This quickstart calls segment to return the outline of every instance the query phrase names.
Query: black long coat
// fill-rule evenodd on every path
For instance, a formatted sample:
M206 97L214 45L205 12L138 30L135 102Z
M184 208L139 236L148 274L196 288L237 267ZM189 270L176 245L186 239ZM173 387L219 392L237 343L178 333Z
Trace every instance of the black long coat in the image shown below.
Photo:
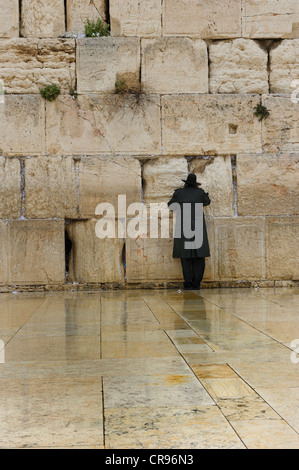
M185 249L185 242L191 240L186 238L185 237L182 228L184 209L183 203L191 203L191 229L194 230L195 226L195 203L201 203L205 206L209 205L211 201L208 194L201 188L189 186L185 186L185 187L175 190L171 199L168 203L169 206L174 203L178 203L180 207L182 216L176 223L177 224L181 222L181 238L174 238L173 257L176 258L185 258L208 257L210 256L210 252L205 220L204 215L203 216L203 242L201 247L196 249Z

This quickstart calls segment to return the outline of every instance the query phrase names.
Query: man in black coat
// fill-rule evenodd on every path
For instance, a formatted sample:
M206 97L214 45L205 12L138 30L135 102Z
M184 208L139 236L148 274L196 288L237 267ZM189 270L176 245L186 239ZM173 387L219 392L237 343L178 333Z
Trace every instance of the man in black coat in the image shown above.
M211 203L208 193L198 186L202 185L197 182L195 174L189 174L186 180L181 180L185 182L185 187L176 190L168 204L169 209L177 213L173 253L173 257L181 259L182 268L184 279L184 288L189 290L194 289L200 289L201 282L204 274L205 266L205 258L210 256L210 252L208 239L204 215L198 209ZM186 236L186 221L190 225L189 232ZM201 238L200 246L194 245L195 240ZM193 246L190 247L190 242L193 242ZM201 217L201 223L197 223Z

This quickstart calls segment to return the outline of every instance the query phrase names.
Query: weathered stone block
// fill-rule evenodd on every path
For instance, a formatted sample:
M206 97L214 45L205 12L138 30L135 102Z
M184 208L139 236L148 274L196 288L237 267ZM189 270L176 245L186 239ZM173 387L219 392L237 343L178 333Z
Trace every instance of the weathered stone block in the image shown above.
M7 225L4 221L0 220L0 284L3 285L7 283L8 279L8 261L7 259L8 251L7 226Z
M289 279L299 280L299 217L270 217L266 219L266 243L267 265L267 279L277 279L281 280L286 279L291 280Z
M142 82L145 88L157 93L208 93L208 62L207 45L203 40L199 39L193 40L189 38L160 38L156 39L142 39ZM177 66L179 61L180 67Z
M81 218L95 217L95 210L98 204L105 203L112 204L115 212L115 216L118 216L118 195L125 196L126 200L125 212L124 217L126 216L126 209L130 203L141 202L141 169L139 161L131 157L121 157L94 156L90 157L82 157L79 167L79 185L80 202L79 213Z
M16 285L38 285L59 284L64 283L65 275L64 233L64 221L60 220L17 220L13 221L8 221L9 265L9 283Z
M238 211L238 215L284 215L299 214L299 189L298 184L299 158L299 154L278 154L270 155L264 154L258 155L254 154L244 155L237 155L237 189Z
M215 235L216 257L216 266L218 266L218 272L215 278L223 281L228 280L244 280L265 279L266 274L265 259L265 222L263 217L246 217L231 218L227 217L225 218L215 218Z
M67 29L69 32L77 34L86 32L84 26L85 26L87 19L96 22L99 17L105 23L107 13L106 4L106 0L67 0L66 6L67 16Z
M21 172L20 163L18 159L14 159L10 158L0 157L0 217L3 219L13 218L17 218L21 217Z
M267 68L268 56L267 51L261 48L255 41L240 38L229 41L221 41L213 43L209 46L210 69L210 92L215 93L268 93L268 73Z
M270 116L263 120L262 129L263 127L263 146L264 152L269 153L283 152L284 153L294 153L299 151L299 107L297 102L293 103L289 95L276 96L274 95L264 95L262 98L262 104L269 110Z
M271 93L292 93L295 88L299 89L299 39L294 40L284 40L275 48L271 49L270 54L270 89ZM294 86L294 81L297 81Z
M190 172L197 174L197 180L202 184L200 187L210 194L211 204L205 207L204 210L205 214L211 216L234 216L234 200L231 159L230 156L220 157L198 157L193 159L190 163Z
M127 153L133 155L157 153L161 149L160 122L160 99L156 95L136 97L135 95L122 96L114 95L81 95L75 100L67 96L59 96L54 103L47 103L47 136L48 152L53 155L58 154L106 154Z
M136 38L124 38L107 37L103 38L91 38L79 39L77 42L77 67L78 93L101 92L114 92L116 80L125 80L127 85L130 85L129 81L134 83L130 84L136 87L139 82L140 56L140 40Z
M216 38L214 39L237 37L241 36L241 0L225 0L221 2L214 0L207 2L204 0L164 0L163 19L163 35L166 36L178 35L189 36L204 38Z
M64 0L53 0L50 2L46 0L22 0L21 25L21 32L23 37L33 37L46 38L57 37L65 32L65 21Z
M245 0L243 3L242 18L242 23L243 27L242 36L248 38L295 38L299 37L299 5L297 0Z
M70 89L75 88L75 41L63 39L33 39L20 38L8 40L4 39L0 41L0 76L4 83L7 93L39 93L39 89L44 87L45 85L54 83L60 87L61 91L69 93Z
M143 165L142 169L143 189L143 200L146 205L152 202L157 203L163 202L167 203L172 197L174 190L184 185L181 179L186 179L188 172L188 167L187 160L183 157L170 157L166 156L146 161Z
M3 155L11 155L16 156L21 155L36 155L45 153L45 110L44 103L40 95L5 95L4 105L0 103L0 152Z
M150 219L147 219L147 229L142 236L135 238L127 237L126 242L126 278L128 283L141 282L145 283L150 281L161 282L167 282L182 281L182 272L180 260L172 257L173 246L172 229L172 220L169 221L170 235L168 238L151 238L150 229Z
M124 239L118 237L101 239L96 236L96 225L98 220L93 219L86 221L81 221L73 222L67 226L68 235L72 243L68 280L72 282L93 283L118 283L124 281L123 251Z
M0 7L1 11L0 20L0 37L8 37L6 38L15 37L19 36L19 0L9 0L11 1L4 0L0 0Z
M174 155L179 154L203 155L208 154L213 155L220 154L233 154L239 152L261 152L261 124L254 115L254 108L259 102L258 96L234 95L173 95L162 97L162 128L164 152Z
M77 181L78 177L78 169L72 157L50 156L52 157L42 156L38 157L33 157L25 159L25 218L76 218L78 215L79 202L78 185Z
M141 2L137 0L110 0L110 12L111 34L114 36L131 36L152 37L161 36L161 0L149 0Z

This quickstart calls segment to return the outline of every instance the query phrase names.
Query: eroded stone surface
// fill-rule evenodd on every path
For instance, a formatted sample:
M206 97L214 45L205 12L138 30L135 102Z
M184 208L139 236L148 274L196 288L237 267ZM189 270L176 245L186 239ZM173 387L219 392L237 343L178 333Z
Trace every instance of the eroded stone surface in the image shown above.
M115 216L118 216L118 196L122 197L121 201L127 201L124 207L125 211L129 204L141 202L141 169L139 161L131 157L123 157L119 156L115 157L103 156L93 156L89 157L82 157L79 167L79 174L80 188L79 186L80 202L79 212L81 218L94 217L96 208L100 204L107 203L112 204L114 210ZM120 209L124 203L120 202ZM126 212L122 215L127 216Z
M255 41L240 38L229 41L221 41L213 43L209 46L210 72L210 91L213 93L268 93L268 73L267 69L268 55L266 50L261 48Z
M91 219L87 221L79 221L73 222L67 226L68 235L72 243L72 248L70 258L70 263L68 280L71 282L94 283L118 283L124 281L123 252L124 240L118 237L101 239L96 236L96 225L99 221L96 219Z
M79 199L78 188L78 169L76 169L76 163L72 157L50 156L52 157L43 156L38 157L33 157L25 159L25 216L28 218L76 218L78 215Z
M262 104L266 107L269 112L269 116L262 121L263 148L264 152L271 153L281 152L294 153L299 151L299 107L297 102L292 102L289 95L263 95Z
M0 3L1 12L0 19L0 38L3 37L7 38L14 37L19 37L19 0L11 0L9 1L5 0L1 0Z
M87 19L96 22L99 17L104 23L106 20L106 16L107 12L105 0L67 0L66 6L67 16L67 31L77 34L86 32L84 26L85 26Z
M144 203L148 204L152 202L168 202L172 197L174 190L184 185L181 179L186 179L188 172L188 167L187 160L183 157L172 157L166 156L146 161L143 165L142 169L143 187L143 195Z
M266 219L266 242L267 264L267 277L270 279L299 279L299 225L299 217L270 217Z
M248 38L299 38L299 5L297 0L246 0L243 2L242 21L243 27L242 36Z
M162 124L164 152L171 154L211 155L222 154L232 154L238 152L261 152L261 124L254 115L254 108L259 102L259 97L248 95L193 95L181 95L163 96L162 101Z
M139 82L140 56L140 41L136 38L124 38L106 37L104 38L91 38L79 39L77 42L77 64L78 92L82 93L95 92L108 92L113 93L115 89L115 82L123 78L128 86L132 85L136 87ZM132 81L134 83L128 83L128 78Z
M161 0L149 0L141 2L134 0L128 0L124 2L123 0L110 0L110 12L111 34L114 36L129 36L150 37L161 36Z
M163 33L165 36L178 35L183 35L204 38L216 38L214 39L237 37L241 35L241 0L225 0L221 2L214 0L207 2L204 0L165 0L163 3L164 7L163 14Z
M4 155L20 156L27 155L36 155L45 153L45 111L43 99L38 95L30 94L26 95L5 95L3 104L0 103L0 152Z
M157 39L142 39L142 81L146 89L159 93L208 93L208 64L207 45L203 40L199 39L194 40L187 38L161 38ZM179 61L180 67L177 66Z
M231 156L221 157L211 157L202 158L198 157L193 159L190 163L190 172L197 174L197 179L201 184L201 188L208 192L212 203L204 208L205 214L212 216L234 216L234 201L233 186Z
M215 235L216 257L216 264L218 271L216 275L219 280L240 280L265 279L266 274L265 255L265 222L263 217L242 217L234 218L226 217L224 218L215 218Z
M23 37L35 37L46 38L57 37L65 32L65 21L64 0L53 0L50 2L46 0L22 0L22 9L21 32Z
M64 221L60 220L17 220L8 222L9 283L17 285L39 285L60 284L64 283L65 273L64 234Z
M33 39L20 38L8 40L0 40L0 76L3 81L7 93L39 93L40 89L49 84L56 84L64 92L69 93L70 89L75 88L75 41L63 39Z
M19 160L16 158L10 158L0 157L0 219L19 218L21 215L21 169Z
M59 96L54 103L47 103L47 135L48 153L53 154L105 154L126 153L134 155L155 153L160 150L160 100L156 95L136 97L135 95L122 96L114 95L103 96L99 95L81 95L75 100L67 96Z
M299 39L294 40L284 40L276 47L270 50L270 91L273 93L292 93L296 88L299 89ZM295 97L298 98L298 93Z
M237 189L238 215L268 215L299 214L299 193L298 182L299 160L299 154L271 154L273 155L262 154L258 155L254 154L244 155L241 154L237 156Z

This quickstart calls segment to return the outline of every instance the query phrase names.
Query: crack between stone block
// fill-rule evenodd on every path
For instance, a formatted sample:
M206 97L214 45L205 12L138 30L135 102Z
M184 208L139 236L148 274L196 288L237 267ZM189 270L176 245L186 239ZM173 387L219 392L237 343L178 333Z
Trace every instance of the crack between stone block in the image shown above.
M21 185L21 219L26 219L25 214L25 196L26 198L25 189L25 159L22 157L21 156L19 160L20 162L20 171L21 177L20 181Z
M234 200L233 204L234 210L234 216L237 217L238 217L237 205L237 177L236 158L238 157L234 156L231 156L231 160L232 176L233 192Z

